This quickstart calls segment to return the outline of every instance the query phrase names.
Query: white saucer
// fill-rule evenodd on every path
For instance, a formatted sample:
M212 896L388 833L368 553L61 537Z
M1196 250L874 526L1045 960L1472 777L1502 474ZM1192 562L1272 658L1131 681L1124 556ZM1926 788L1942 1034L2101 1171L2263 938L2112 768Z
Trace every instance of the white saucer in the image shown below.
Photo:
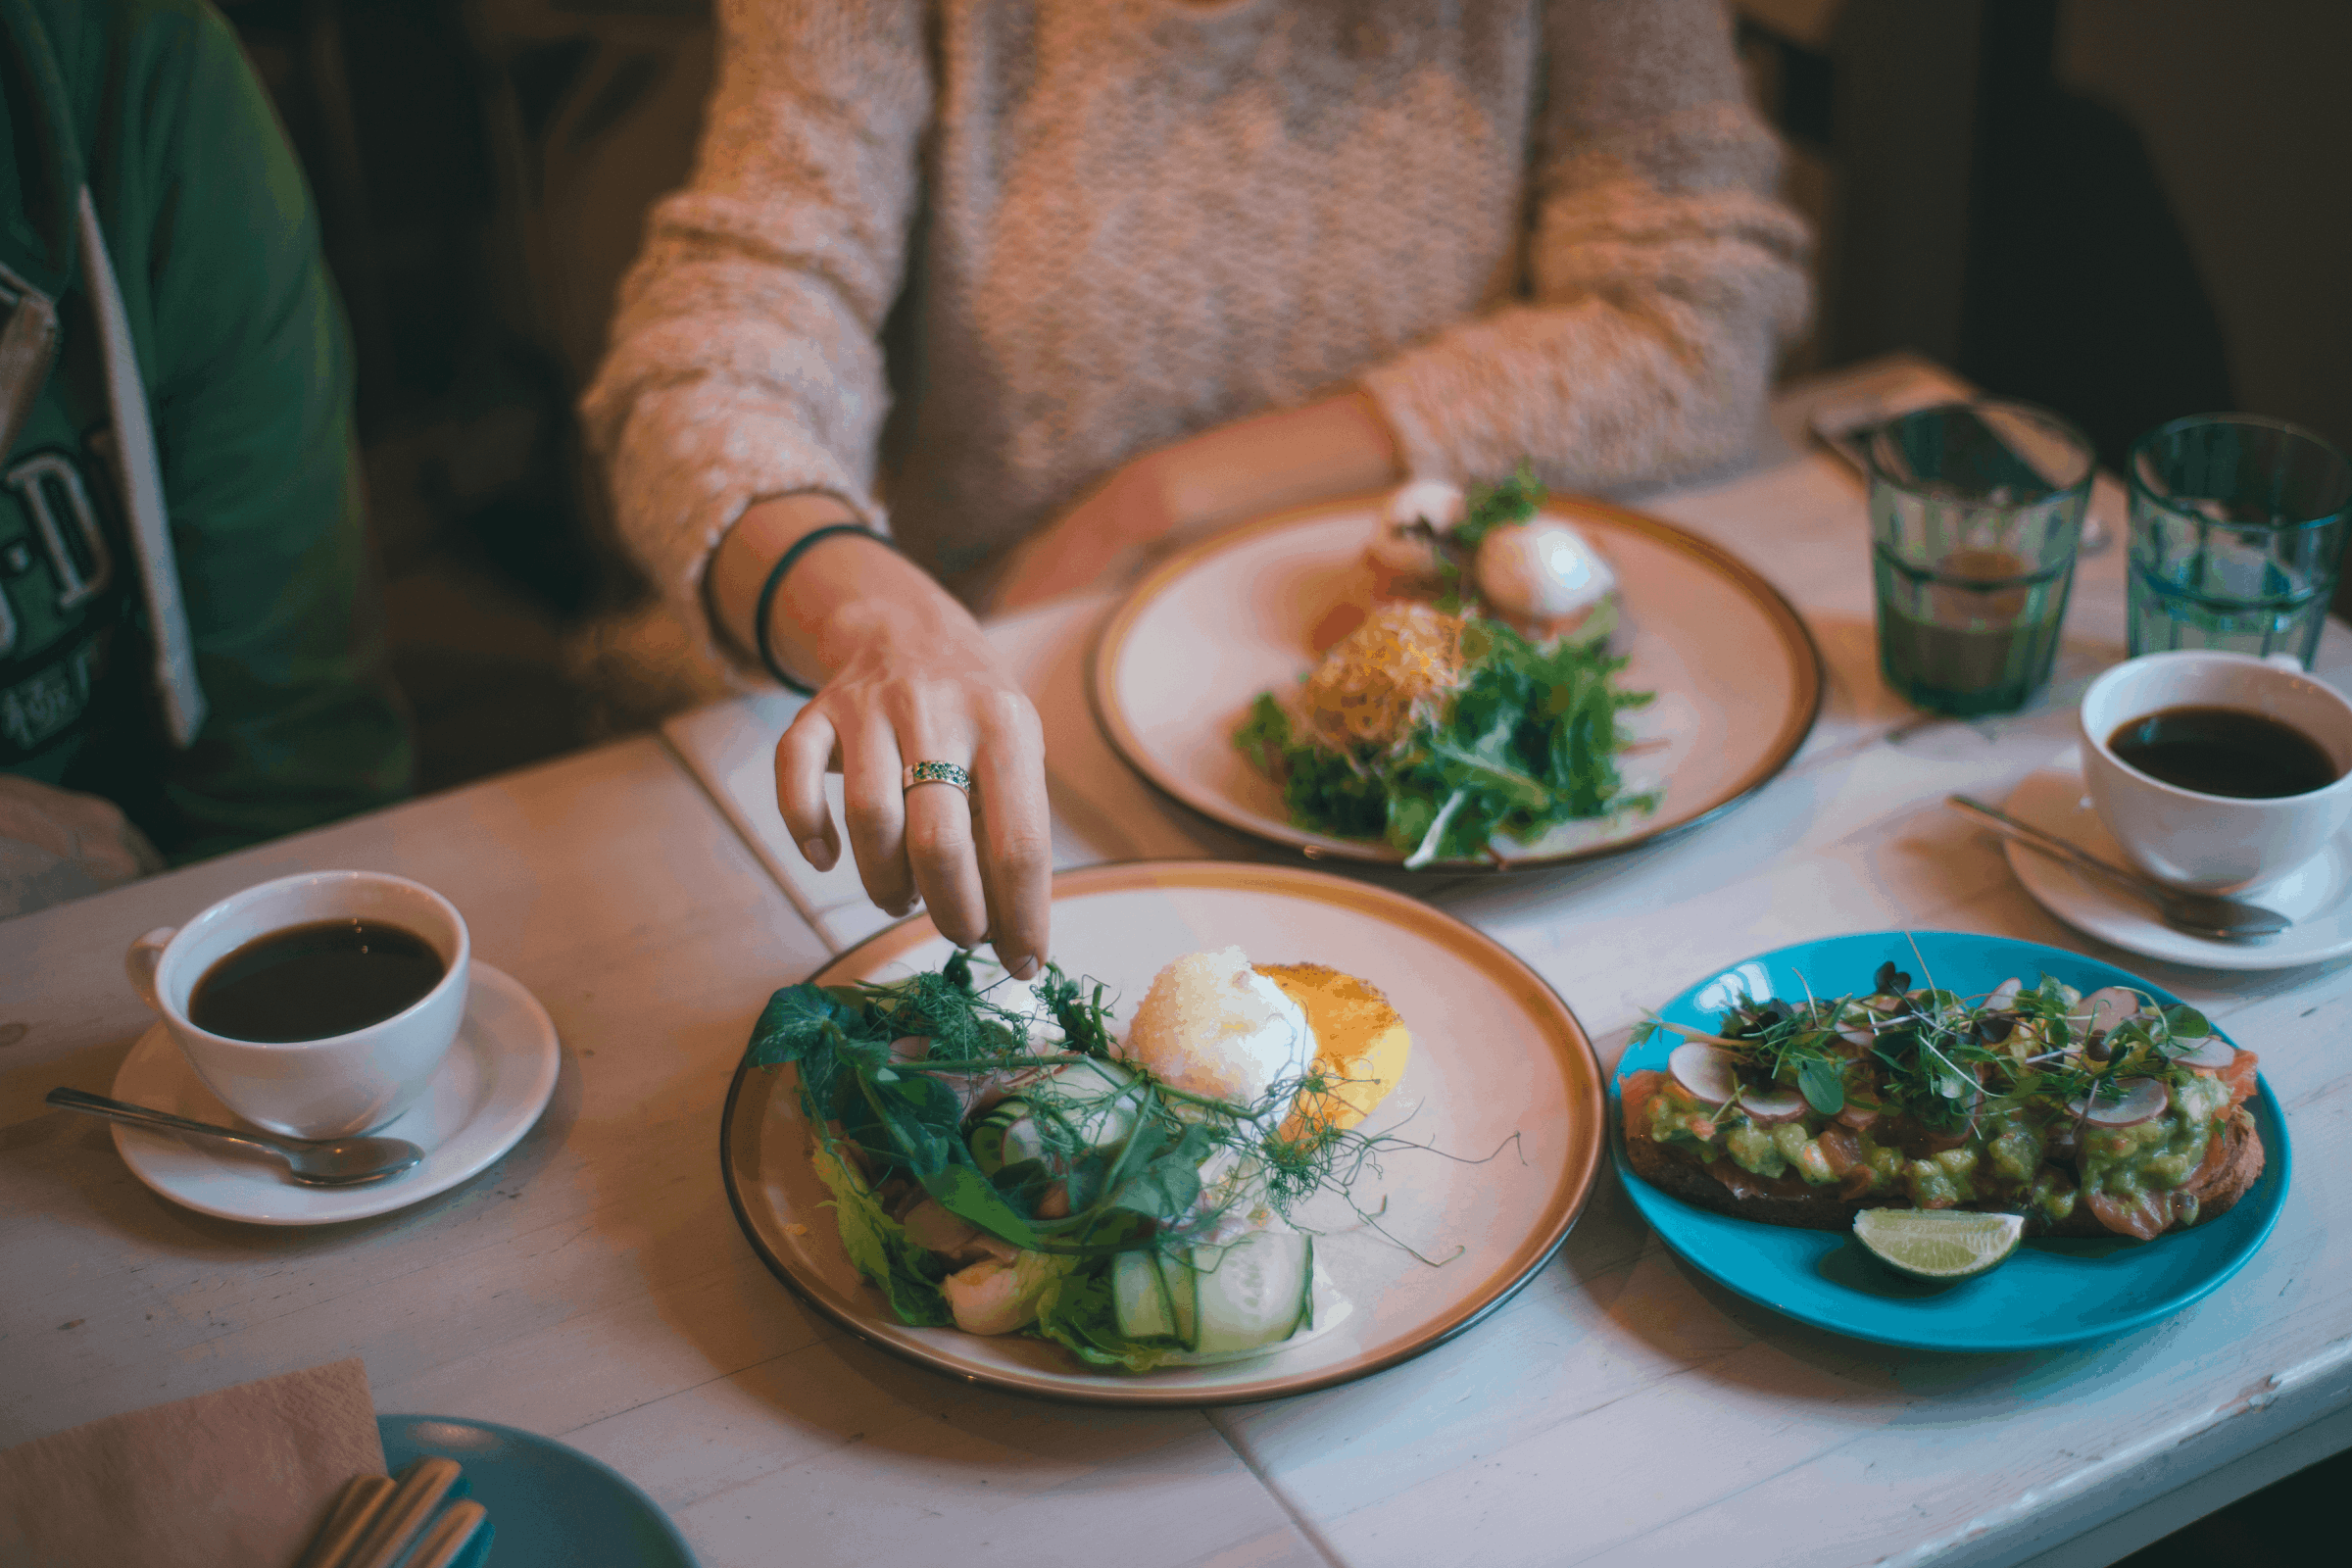
M422 1098L377 1133L412 1141L427 1151L420 1164L385 1181L345 1188L309 1188L292 1182L280 1161L228 1145L122 1126L113 1127L117 1149L135 1176L160 1195L205 1214L258 1224L297 1226L337 1222L377 1215L433 1197L476 1174L511 1149L536 1121L552 1095L560 1062L559 1039L547 1012L520 982L476 958L472 967L466 1013L457 1039ZM236 1126L237 1120L198 1078L160 1022L137 1042L120 1069L111 1091L116 1098L219 1125Z
M2240 971L2283 969L2352 954L2352 837L2345 834L2285 879L2265 888L2252 902L2290 917L2295 925L2277 937L2242 944L2193 937L2162 923L2152 906L2009 839L2002 842L2010 866L2022 885L2045 908L2074 927L2121 949L2182 965ZM2089 800L2077 759L2071 756L2022 781L2007 799L2006 811L2121 867L2132 864Z

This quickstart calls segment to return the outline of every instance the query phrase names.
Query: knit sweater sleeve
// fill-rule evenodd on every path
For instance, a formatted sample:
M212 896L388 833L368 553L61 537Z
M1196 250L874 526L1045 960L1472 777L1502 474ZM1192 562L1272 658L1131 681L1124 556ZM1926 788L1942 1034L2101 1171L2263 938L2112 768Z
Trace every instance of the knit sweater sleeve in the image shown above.
M1747 106L1719 0L1553 0L1544 8L1544 85L1522 297L1448 329L1362 377L1396 432L1412 472L1477 478L1500 475L1528 457L1548 484L1593 490L1702 468L1737 455L1752 436L1779 344L1801 327L1808 307L1802 265L1810 240L1801 220L1773 198L1780 149Z
M691 629L710 639L701 584L711 551L747 507L760 499L809 490L836 494L876 527L884 521L872 494L876 449L889 399L878 333L902 282L917 187L917 145L931 112L932 89L920 0L723 0L718 8L720 71L689 185L650 211L644 248L621 287L607 356L581 406L589 440L606 462L620 532Z

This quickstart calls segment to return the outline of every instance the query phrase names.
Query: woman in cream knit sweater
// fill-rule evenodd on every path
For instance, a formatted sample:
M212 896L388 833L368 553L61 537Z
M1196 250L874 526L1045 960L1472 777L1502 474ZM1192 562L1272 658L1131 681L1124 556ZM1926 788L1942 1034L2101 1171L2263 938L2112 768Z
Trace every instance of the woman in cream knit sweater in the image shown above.
M869 895L894 911L922 896L951 939L994 942L1017 974L1047 952L1046 803L1037 717L989 651L964 602L1010 608L1083 584L1131 551L1268 509L1417 475L1483 479L1530 458L1547 484L1592 490L1724 462L1753 430L1777 345L1801 323L1803 227L1772 198L1778 148L1745 105L1718 0L721 0L721 70L691 184L656 207L584 411L632 544L719 657L745 665L760 585L794 540L831 522L887 527L903 553L849 533L813 545L772 595L766 641L779 663L821 688L778 744L779 808L812 863L831 865L840 844L819 785L829 758L844 771L849 837ZM968 763L973 799L944 784L901 789L904 762Z

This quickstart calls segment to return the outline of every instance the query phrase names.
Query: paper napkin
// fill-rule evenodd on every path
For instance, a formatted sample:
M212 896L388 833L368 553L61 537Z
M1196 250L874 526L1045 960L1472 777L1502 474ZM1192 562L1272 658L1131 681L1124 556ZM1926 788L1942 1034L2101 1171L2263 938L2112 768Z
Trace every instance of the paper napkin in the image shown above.
M225 1563L270 1568L292 1563L309 1543L340 1489L356 1475L384 1473L385 1462L364 1366L356 1357L103 1419L0 1451L0 1562L15 1568L82 1568L94 1564L137 1564L144 1568L218 1568Z

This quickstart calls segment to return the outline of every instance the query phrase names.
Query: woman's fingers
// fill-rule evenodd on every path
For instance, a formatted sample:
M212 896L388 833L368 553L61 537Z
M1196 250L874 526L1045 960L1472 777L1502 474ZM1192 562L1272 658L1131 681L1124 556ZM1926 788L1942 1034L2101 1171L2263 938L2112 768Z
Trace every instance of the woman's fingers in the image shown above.
M996 694L973 767L979 840L979 872L985 891L988 928L997 956L1014 976L1025 979L1035 972L1050 953L1052 860L1049 808L1045 782L1042 730L1033 706L1015 691Z
M853 852L867 895L879 907L897 916L911 908L916 890L908 871L901 783L902 757L893 725L879 711L868 711L841 717L845 812Z
M973 810L963 792L946 783L919 783L905 792L906 843L909 868L938 930L960 947L974 947L988 936L988 910L974 850ZM923 750L913 760L953 760L945 755Z
M1008 970L1025 979L1037 972L1050 950L1051 855L1042 732L1034 709L1016 690L952 682L942 686L911 685L881 701L822 700L809 704L777 744L776 766L779 812L811 864L823 870L838 860L839 847L822 787L829 757L843 772L847 833L866 893L881 908L902 915L921 896L941 933L963 947L990 941ZM965 762L973 774L971 795L941 782L904 788L903 767L916 761Z
M806 705L778 741L774 759L776 792L780 816L805 858L818 871L829 870L839 860L840 845L822 784L837 745L835 728L819 704Z

